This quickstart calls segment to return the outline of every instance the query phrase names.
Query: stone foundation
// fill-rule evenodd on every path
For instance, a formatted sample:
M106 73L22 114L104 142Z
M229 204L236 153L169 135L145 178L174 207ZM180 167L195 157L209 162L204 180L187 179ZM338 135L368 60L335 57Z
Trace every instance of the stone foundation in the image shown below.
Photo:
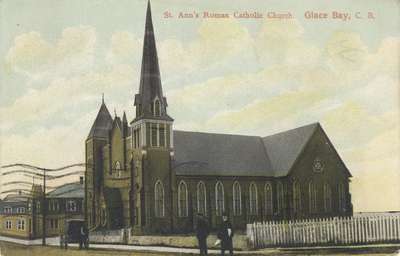
M181 235L151 235L144 235L140 236L136 235L130 235L129 230L119 230L117 231L112 231L94 232L90 234L89 238L91 243L108 244L124 244L146 246L165 246L185 248L198 248L198 242L195 234ZM245 234L235 234L233 241L233 245L236 250L249 250L248 240ZM212 233L207 239L208 248L216 249L221 248L218 246L213 246L217 239L216 235Z

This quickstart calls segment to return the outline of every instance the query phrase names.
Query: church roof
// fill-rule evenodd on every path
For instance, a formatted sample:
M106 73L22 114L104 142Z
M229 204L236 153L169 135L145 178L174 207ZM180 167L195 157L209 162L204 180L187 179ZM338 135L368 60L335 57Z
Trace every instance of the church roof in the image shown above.
M177 175L191 175L242 176L261 176L278 177L287 175L306 144L310 139L315 130L320 125L316 123L266 137L235 135L193 132L181 131L174 131L174 139L175 159L174 168Z
M106 138L108 137L108 133L112 126L113 120L104 102L105 101L103 101L97 116L94 122L90 131L87 139L89 139L95 137Z
M218 175L241 176L245 175L254 176L273 176L273 172L270 161L266 155L264 146L261 137L251 136L220 134L179 131L174 131L175 168L177 175Z
M293 165L298 157L318 126L318 123L314 123L312 124L290 130L269 136L262 138L266 149L267 154L271 161L272 167L274 170L274 176L283 176L287 175Z

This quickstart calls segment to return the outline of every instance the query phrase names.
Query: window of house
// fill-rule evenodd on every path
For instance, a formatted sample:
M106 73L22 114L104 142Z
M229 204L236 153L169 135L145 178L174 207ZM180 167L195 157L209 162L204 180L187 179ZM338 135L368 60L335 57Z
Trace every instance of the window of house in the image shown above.
M49 220L50 224L50 228L53 229L57 229L59 228L58 223L58 219L51 219Z
M41 204L40 201L37 201L36 204L36 209L37 213L39 213L41 208Z
M312 180L311 182L310 180L309 187L309 212L312 213L316 213L317 211L317 190L315 185Z
M255 183L251 183L249 189L249 193L250 207L249 211L250 215L257 215L258 211L258 207L257 198L258 197L257 192L257 188Z
M23 219L18 219L17 222L17 229L20 230L25 230L25 220Z
M339 183L338 186L338 201L339 211L341 212L345 212L346 210L346 199L345 188L343 183Z
M4 213L7 214L11 214L12 212L12 208L10 207L4 207Z
M292 184L293 202L293 209L294 213L297 213L301 211L301 190L300 183L295 180L294 180Z
M17 209L17 213L20 214L27 212L26 211L25 207L18 207Z
M164 217L164 190L162 182L159 180L158 180L155 185L155 216L158 217Z
M54 211L58 211L59 209L59 205L58 201L54 200L50 201L51 203L51 210Z
M272 215L273 213L273 202L272 187L270 183L266 183L264 188L265 198L265 213L268 215Z
M240 216L242 212L241 205L241 189L240 185L238 181L235 181L233 185L233 214L236 216Z
M201 181L200 181L197 186L197 205L198 213L200 213L204 215L206 215L206 189L205 184Z
M328 213L332 211L332 195L331 186L327 183L325 183L324 186L324 211Z
M75 212L77 210L77 206L75 200L68 200L66 204L67 211L71 212Z
M187 186L185 182L183 181L182 180L179 184L178 189L178 216L181 217L187 217L188 215L188 197Z
M5 223L5 228L7 229L11 229L12 227L12 221L10 220L6 220Z
M224 211L224 190L223 185L219 180L216 184L215 188L216 200L216 215L221 217Z

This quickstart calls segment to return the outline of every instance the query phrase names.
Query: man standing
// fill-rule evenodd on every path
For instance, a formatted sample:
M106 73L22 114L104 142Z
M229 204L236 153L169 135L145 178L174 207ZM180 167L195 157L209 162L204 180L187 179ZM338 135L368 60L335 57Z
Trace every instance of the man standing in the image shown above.
M225 250L229 250L231 256L233 255L233 235L234 235L233 231L232 226L228 218L227 214L223 213L223 223L221 224L217 235L218 239L220 239L221 243L221 255L225 255Z
M197 223L196 234L198 241L200 251L200 255L208 255L207 248L207 237L209 234L209 227L207 222L201 213L198 213L197 217Z

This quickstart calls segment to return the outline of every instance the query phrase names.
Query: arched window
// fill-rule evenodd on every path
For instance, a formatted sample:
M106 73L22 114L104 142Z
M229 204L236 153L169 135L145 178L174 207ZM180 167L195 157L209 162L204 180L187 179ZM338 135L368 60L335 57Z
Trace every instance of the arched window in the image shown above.
M273 202L272 187L270 183L266 183L264 187L265 205L265 214L270 215L274 214L273 213Z
M311 182L310 180L309 187L309 212L311 213L315 213L317 210L317 190L315 185L312 180Z
M343 183L339 183L338 186L338 197L339 203L338 201L339 211L341 212L345 212L346 210L346 203L345 188Z
M117 177L121 177L122 173L121 174L122 169L121 171L121 165L119 161L116 161L115 164L114 168L116 172Z
M188 194L186 182L182 181L179 183L178 190L178 216L181 217L187 217L188 215Z
M160 111L161 113L160 108L160 102L157 98L154 103L154 112L155 116L160 116Z
M159 179L155 184L155 216L158 217L164 217L164 190L162 182Z
M298 182L295 180L294 179L292 186L293 192L293 209L294 213L297 213L301 211L301 190L299 182Z
M223 185L219 180L216 184L215 188L216 202L216 215L221 217L224 211L224 190Z
M197 205L198 213L200 213L204 215L206 215L206 189L205 184L201 181L200 181L197 186Z
M250 208L250 215L257 215L258 209L257 197L258 198L257 192L257 188L255 183L251 183L249 189Z
M280 181L278 181L277 186L277 209L278 213L282 213L283 210L285 206L284 205L284 187L282 182Z
M241 208L241 189L240 185L238 181L235 181L233 185L233 212L235 216L240 216L242 211Z
M104 208L102 208L100 213L101 217L100 215L101 223L101 225L104 227L105 226L107 222L106 209Z
M330 185L327 183L325 183L324 186L324 211L328 213L332 211L332 193Z

